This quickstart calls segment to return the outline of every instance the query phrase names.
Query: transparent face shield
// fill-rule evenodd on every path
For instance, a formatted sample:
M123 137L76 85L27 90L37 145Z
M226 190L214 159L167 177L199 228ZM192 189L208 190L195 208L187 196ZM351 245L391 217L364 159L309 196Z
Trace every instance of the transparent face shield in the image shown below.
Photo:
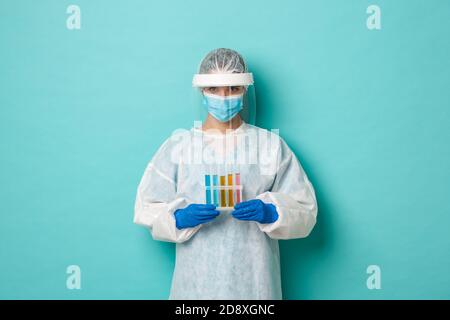
M223 123L231 129L236 127L236 123L240 123L241 119L244 123L255 124L256 112L256 104L255 93L253 83L253 78L251 73L242 73L240 74L195 74L193 81L193 98L195 109L195 121L197 127L205 123L209 123L220 122L223 127Z
M256 110L256 101L252 73L228 73L224 74L212 73L210 74L195 74L193 81L193 99L195 106L195 126L205 132L211 131L210 127L224 127L231 132L241 126L243 122L250 124L255 124ZM202 165L204 172L203 184L204 196L204 203L216 205L217 210L230 211L237 204L243 201L245 179L242 177L240 163L237 158L243 149L239 146L239 142L243 135L227 134L224 139L214 139L202 138Z

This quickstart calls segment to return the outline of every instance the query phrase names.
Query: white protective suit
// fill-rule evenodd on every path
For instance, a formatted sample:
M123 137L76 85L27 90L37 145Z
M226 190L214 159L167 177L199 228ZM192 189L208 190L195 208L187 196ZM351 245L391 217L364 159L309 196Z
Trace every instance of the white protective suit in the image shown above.
M239 128L227 134L209 134L197 128L171 137L162 145L146 168L144 175L139 185L136 200L134 222L148 228L155 240L176 242L176 261L171 290L170 299L282 299L278 239L290 239L307 237L316 223L317 207L315 192L299 162L287 145L279 136L266 130L244 123ZM225 141L249 135L265 135L278 142L265 157L265 167L254 163L239 164L243 190L242 196L244 201L256 198L276 206L279 217L274 223L262 224L252 221L242 221L234 218L227 212L223 212L213 221L196 227L178 230L175 225L174 211L193 203L205 203L204 188L204 174L211 168L210 163L188 163L185 158L193 144L198 143L202 144L203 155L215 157L216 167L227 167L224 161L222 165L219 160L236 153L242 152L239 145L233 145L232 151L220 152L217 146L224 145ZM267 147L266 142L252 144L247 141L245 145L246 151L261 158L261 150Z

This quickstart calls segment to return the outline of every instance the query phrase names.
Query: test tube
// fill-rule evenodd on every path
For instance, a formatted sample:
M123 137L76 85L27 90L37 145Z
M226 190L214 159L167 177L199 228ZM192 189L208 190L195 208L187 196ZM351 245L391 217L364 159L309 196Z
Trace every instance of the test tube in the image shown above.
M214 205L218 206L219 205L218 194L217 185L218 187L218 177L217 175L213 175L213 199Z
M235 177L236 181L236 187L237 185L236 192L236 203L240 203L241 201L241 193L242 191L240 185L240 173L236 173Z
M228 193L228 206L230 207L234 207L233 192L233 174L228 174L228 184L229 188Z
M211 198L211 190L210 179L210 175L205 175L205 188L206 204L210 204L212 203Z
M221 186L220 195L220 206L222 207L226 207L226 193L224 188L222 187L225 187L225 176L220 176L220 188Z

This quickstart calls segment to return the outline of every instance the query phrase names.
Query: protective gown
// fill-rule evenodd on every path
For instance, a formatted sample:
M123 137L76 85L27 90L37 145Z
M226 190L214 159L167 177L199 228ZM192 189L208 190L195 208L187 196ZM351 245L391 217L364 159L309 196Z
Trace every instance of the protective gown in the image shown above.
M150 229L153 239L176 243L176 260L169 299L282 299L279 250L278 239L290 239L307 237L316 223L317 207L315 192L300 163L287 145L278 135L257 127L244 123L240 127L227 134L208 134L198 129L192 129L183 134L175 135L164 142L148 165L139 185L136 198L134 222ZM178 230L175 225L174 211L191 203L205 203L203 176L213 168L222 172L229 170L226 158L243 152L244 148L250 155L256 155L256 159L264 159L263 164L246 161L233 165L233 170L239 170L243 187L243 200L258 199L275 205L279 216L278 220L273 223L266 224L250 221L242 221L234 218L226 210L211 222L191 228ZM247 141L243 144L230 143L234 146L225 151L218 147L245 135L270 137L270 145L265 141L254 143ZM201 145L204 158L213 159L213 166L210 162L186 160L186 155L198 156L198 152L190 152L194 144ZM263 157L261 150L269 150Z

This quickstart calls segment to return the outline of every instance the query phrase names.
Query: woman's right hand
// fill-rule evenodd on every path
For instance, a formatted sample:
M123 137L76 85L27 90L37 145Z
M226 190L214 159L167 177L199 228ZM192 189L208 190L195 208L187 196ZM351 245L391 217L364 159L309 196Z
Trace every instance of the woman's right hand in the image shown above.
M177 229L182 229L196 226L211 221L221 213L216 209L216 206L211 204L191 204L184 208L176 210L174 213L176 224Z

